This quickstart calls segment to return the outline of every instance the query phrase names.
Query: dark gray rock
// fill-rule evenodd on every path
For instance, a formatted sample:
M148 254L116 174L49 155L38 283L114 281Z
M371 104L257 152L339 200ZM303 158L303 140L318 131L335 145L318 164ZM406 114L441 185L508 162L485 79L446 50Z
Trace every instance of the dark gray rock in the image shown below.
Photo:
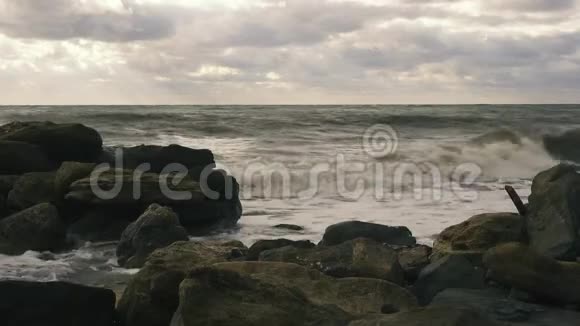
M204 149L193 149L177 145L163 146L144 145L122 149L123 157L123 169L134 169L143 164L149 164L151 168L150 172L156 173L160 173L168 166L172 164L179 164L186 167L189 170L197 170L198 174L207 167L211 168L215 167L214 155L210 150Z
M5 198L8 194L13 188L16 182L20 177L20 175L0 175L0 196Z
M435 241L432 261L448 255L464 255L472 260L479 261L485 252L499 244L506 243L524 241L524 218L518 214L506 213L492 213L488 214L482 214L474 216L462 223L447 228L441 232Z
M254 261L259 259L260 255L263 251L275 249L290 246L297 248L307 249L315 247L315 244L307 240L297 241L290 240L286 239L277 239L273 240L260 240L253 244L249 249L246 259L250 261Z
M122 235L116 251L119 265L128 268L141 268L145 262L148 255L157 249L166 247L175 242L188 240L187 231L179 224L179 220L176 214L169 208L161 206L153 203L137 220L129 225Z
M511 299L506 296L504 292L494 289L477 290L461 289L447 289L440 293L433 299L432 306L445 306L462 307L477 310L494 320L498 322L507 322L522 326L550 326L554 325L563 326L577 326L580 319L580 312L568 310L560 309L553 307L527 303Z
M133 170L125 170L107 169L97 173L91 177L85 177L74 182L69 186L69 190L64 199L74 202L90 205L110 206L115 205L142 205L146 207L154 203L157 203L162 205L180 202L198 202L206 200L201 190L199 183L189 178L182 179L177 185L173 184L173 178L169 176L162 176L152 173L140 173ZM160 184L166 184L169 190L186 192L187 197L172 197L163 192ZM102 191L94 192L95 186Z
M0 312L3 326L71 326L75 325L92 326L112 326L115 322L115 294L110 290L83 286L59 282L41 283L17 281L0 281Z
M574 260L580 255L580 175L577 171L577 167L571 165L561 164L551 169L543 172L535 177L532 186L532 193L529 198L529 205L527 217L527 232L530 244L538 253L559 259Z
M67 241L74 244L80 245L86 242L97 242L116 241L120 240L123 231L131 224L130 217L124 214L120 214L112 210L97 209L99 210L92 210L85 213L77 220L70 225L67 230Z
M49 171L55 169L56 165L50 161L43 151L36 145L20 142L8 141L0 140L0 174L20 174L30 172L40 172Z
M23 175L17 180L8 195L7 200L8 207L20 210L34 206L40 203L55 202L56 198L54 187L55 172L32 172Z
M179 304L178 292L180 283L184 280L188 272L198 267L207 266L217 263L230 261L232 257L232 252L241 249L246 249L242 243L233 241L225 242L178 242L162 249L156 250L149 256L145 265L129 282L118 304L118 309L122 325L129 326L168 326Z
M5 201L4 197L0 196L0 219L10 215L11 213L6 204L6 199Z
M274 228L278 229L294 231L303 231L305 230L304 227L296 225L290 224L277 224L279 225L275 225Z
M169 205L178 215L181 223L188 231L191 235L198 236L206 235L219 230L230 229L236 227L238 221L242 215L243 209L240 201L237 197L230 200L205 200L197 202L180 203L176 203Z
M0 247L0 253L12 255L19 255L29 250L40 251L48 251L62 249L65 241L65 227L58 215L57 209L53 205L46 203L42 203L10 216L0 221L0 242L4 243Z
M68 192L70 185L74 182L81 179L88 177L94 169L96 165L95 163L66 162L63 162L60 167L57 171L55 175L54 184L54 190L59 199L64 199L64 195Z
M18 209L11 208L8 206L7 199L9 193L13 188L16 182L20 177L20 175L0 175L0 219L8 216L18 211Z
M580 263L572 262L560 262L552 258L544 256L521 244L513 243L499 246L489 251L484 258L484 264L487 269L487 277L501 284L530 293L537 299L549 304L580 304Z
M382 279L401 285L404 281L404 273L398 261L398 256L396 251L381 244L365 238L363 238L345 242L335 246L319 246L309 249L299 248L288 246L282 248L264 251L260 254L259 261L271 261L295 263L310 268L318 270L330 276L341 278L348 277L360 277Z
M14 122L0 127L0 140L7 141L19 141L36 145L45 153L49 160L59 163L66 161L93 162L98 158L102 150L102 139L98 132L93 129L80 124L57 124L50 122Z
M441 259L429 265L422 270L417 281L413 286L413 291L417 296L420 304L424 305L429 304L435 295L443 290L450 288L457 288L480 289L485 287L485 271L481 268L473 265L469 260L462 256L456 255L452 255Z
M437 306L389 315L370 315L361 319L356 320L347 325L352 326L505 326L505 325L494 321L484 314L477 310L462 307L442 306Z
M65 198L70 203L95 207L120 207L124 209L143 210L153 203L171 207L178 215L181 223L192 235L204 235L217 229L234 227L242 214L242 207L238 196L239 186L234 178L230 178L233 184L232 197L228 198L208 199L199 182L189 177L179 180L172 176L163 176L153 173L137 174L131 170L113 170L109 169L95 176L96 180L91 181L91 178L84 178L72 183ZM95 193L92 184L96 184L105 193ZM172 193L169 193L162 188L162 184L166 185ZM119 185L119 192L109 191L115 189L115 185Z
M571 161L578 163L580 163L580 129L574 129L576 130L571 130L559 135L548 135L544 137L544 146L551 155L558 160Z
M415 245L417 246L403 247L396 248L397 253L399 262L405 274L405 279L410 283L414 283L423 269L430 264L430 257L432 253L432 248L428 246L422 245Z
M348 221L329 226L325 231L321 244L329 246L336 245L351 240L359 238L367 238L382 243L390 245L407 246L413 245L417 242L409 229L405 227L395 227L357 221Z

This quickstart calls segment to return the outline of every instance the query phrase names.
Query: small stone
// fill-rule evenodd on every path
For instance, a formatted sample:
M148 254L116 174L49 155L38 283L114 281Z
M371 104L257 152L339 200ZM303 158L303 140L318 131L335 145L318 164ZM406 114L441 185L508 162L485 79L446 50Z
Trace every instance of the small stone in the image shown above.
M274 228L281 229L283 229L295 231L303 231L305 230L304 227L296 225L288 224L280 224L275 226L274 227Z

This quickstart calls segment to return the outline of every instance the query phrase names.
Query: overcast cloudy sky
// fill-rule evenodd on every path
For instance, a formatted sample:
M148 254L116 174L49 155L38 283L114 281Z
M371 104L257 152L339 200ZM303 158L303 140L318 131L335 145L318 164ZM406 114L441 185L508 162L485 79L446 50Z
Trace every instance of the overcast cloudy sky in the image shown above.
M580 0L286 0L0 0L0 104L208 104L399 103L580 103Z

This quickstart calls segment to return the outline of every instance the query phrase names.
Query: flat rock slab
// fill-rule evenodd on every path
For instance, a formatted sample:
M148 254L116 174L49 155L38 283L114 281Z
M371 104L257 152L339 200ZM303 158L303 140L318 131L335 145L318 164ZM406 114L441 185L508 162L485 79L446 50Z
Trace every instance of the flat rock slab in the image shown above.
M264 282L236 272L217 268L207 267L193 270L180 285L180 304L171 322L171 326L222 325L243 326L266 325L299 326L308 325L331 326L344 326L351 319L350 315L332 305L317 305L309 300L300 292L284 286L279 286L269 282Z
M327 275L340 278L345 277L360 277L381 279L398 284L403 284L404 280L404 273L399 263L396 251L372 240L362 238L345 242L335 246L319 246L309 249L297 248L289 246L277 249L269 250L262 252L259 257L260 261L273 261L294 263L318 270Z
M325 275L319 272L296 264L275 262L233 262L211 265L215 268L234 271L262 281L269 282L278 285L296 288L303 292L312 302L323 305L332 304L351 314L381 313L386 309L397 311L407 311L418 307L416 298L407 290L395 284L383 280L364 278L350 278L336 279Z

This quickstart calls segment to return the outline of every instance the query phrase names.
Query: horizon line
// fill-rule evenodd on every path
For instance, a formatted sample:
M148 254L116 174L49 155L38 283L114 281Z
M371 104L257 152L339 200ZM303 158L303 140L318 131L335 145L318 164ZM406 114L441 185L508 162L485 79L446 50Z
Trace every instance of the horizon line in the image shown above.
M409 103L405 104L401 103L363 103L341 104L272 104L202 104L123 104L0 104L0 108L5 107L46 106L60 106L64 107L73 106L85 107L96 106L496 106L500 105L511 106L521 106L528 105L532 106L549 105L580 105L580 102L576 103L456 103L452 104L440 103L429 103L417 104Z

